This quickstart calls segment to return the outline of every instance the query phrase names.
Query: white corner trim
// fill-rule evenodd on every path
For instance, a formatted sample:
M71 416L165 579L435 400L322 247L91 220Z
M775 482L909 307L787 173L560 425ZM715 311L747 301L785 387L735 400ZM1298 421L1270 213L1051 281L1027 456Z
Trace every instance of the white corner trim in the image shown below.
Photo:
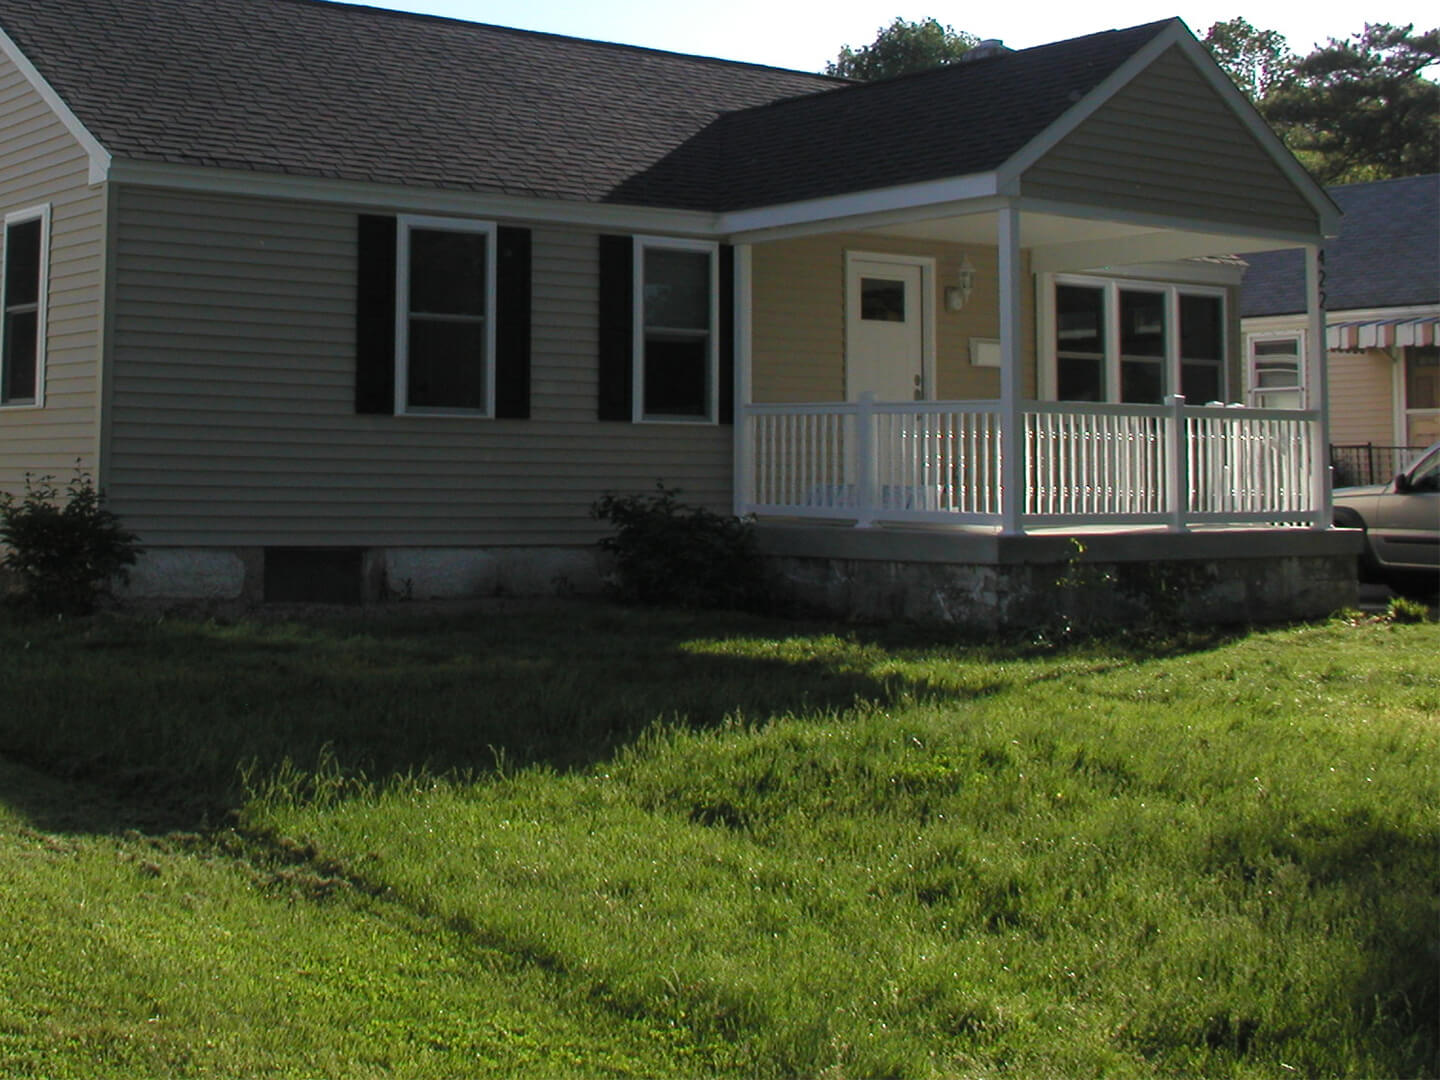
M12 63L80 145L89 157L89 184L96 185L107 180L113 157L75 115L66 103L23 53L17 43L0 27L0 52Z
M920 210L925 217L941 216L933 212L951 204L996 197L999 193L996 173L980 173L966 176L863 191L725 213L719 216L718 231L740 243L746 235L820 223L833 224L844 219L854 219L854 227L863 228L869 224L865 219L874 216Z

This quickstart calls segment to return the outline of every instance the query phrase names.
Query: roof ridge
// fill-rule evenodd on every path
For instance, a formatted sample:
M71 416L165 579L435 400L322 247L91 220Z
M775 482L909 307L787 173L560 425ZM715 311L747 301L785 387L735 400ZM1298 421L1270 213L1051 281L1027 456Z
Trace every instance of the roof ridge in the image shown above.
M520 36L552 39L635 53L647 53L710 64L766 70L811 77L817 80L837 83L839 89L852 81L844 78L800 69L659 48L548 31L525 28L431 13L384 7L355 0L264 0L270 3L338 9L351 9L378 17L454 24Z

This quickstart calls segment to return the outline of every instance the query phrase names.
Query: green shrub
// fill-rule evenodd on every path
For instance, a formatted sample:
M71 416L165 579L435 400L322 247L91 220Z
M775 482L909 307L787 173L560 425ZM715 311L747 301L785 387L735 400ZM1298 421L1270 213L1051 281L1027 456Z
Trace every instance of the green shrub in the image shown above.
M1404 596L1397 595L1390 599L1387 611L1387 615L1390 621L1397 623L1422 623L1427 621L1429 617L1429 610L1427 605L1423 602Z
M658 482L654 494L604 495L591 506L592 517L612 523L618 532L599 541L599 546L614 558L614 571L610 584L612 594L622 602L692 608L774 609L776 592L757 549L752 523L677 501L681 493Z
M137 537L123 528L115 515L102 507L102 497L87 474L79 471L61 494L52 477L25 477L25 492L20 499L9 493L0 494L0 548L5 549L0 565L18 578L20 605L45 614L84 614L93 610L97 600L113 579L128 580L127 567L134 564L141 550L136 544Z

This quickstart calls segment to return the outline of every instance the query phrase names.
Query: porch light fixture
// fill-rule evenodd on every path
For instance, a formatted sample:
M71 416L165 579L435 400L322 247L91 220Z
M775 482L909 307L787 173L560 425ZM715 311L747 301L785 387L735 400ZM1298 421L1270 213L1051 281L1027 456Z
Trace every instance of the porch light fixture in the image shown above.
M945 310L956 313L964 308L973 290L976 272L967 255L962 258L956 277L957 285L947 286L944 291Z

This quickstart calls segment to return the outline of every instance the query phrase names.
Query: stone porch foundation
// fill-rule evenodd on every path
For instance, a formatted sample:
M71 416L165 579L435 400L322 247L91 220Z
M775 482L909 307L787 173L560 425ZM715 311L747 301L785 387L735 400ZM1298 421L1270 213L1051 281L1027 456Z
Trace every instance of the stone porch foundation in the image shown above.
M761 525L759 545L802 605L824 615L867 621L905 621L982 631L1059 630L1133 625L1153 619L1197 625L1264 623L1323 617L1358 602L1356 560L1361 541L1359 532L1298 529L1216 529L1183 533L1098 530L1081 534L1036 533L1018 536L938 530Z

